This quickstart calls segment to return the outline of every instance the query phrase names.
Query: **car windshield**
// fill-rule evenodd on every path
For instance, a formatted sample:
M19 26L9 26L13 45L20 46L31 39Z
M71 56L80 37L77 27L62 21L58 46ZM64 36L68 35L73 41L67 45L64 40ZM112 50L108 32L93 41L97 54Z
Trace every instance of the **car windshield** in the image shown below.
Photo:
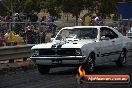
M56 40L60 40L68 38L81 39L93 39L97 38L97 29L95 28L75 28L73 29L65 29L61 30L59 34L57 35Z

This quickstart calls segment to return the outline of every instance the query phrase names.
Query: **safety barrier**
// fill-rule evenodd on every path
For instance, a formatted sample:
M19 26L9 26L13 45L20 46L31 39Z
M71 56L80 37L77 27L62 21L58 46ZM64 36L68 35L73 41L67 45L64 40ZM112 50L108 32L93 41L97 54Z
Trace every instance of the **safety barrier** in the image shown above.
M23 45L11 46L1 47L0 50L0 61L3 60L11 60L23 58L24 59L28 57L30 57L31 53L31 47L34 45L30 44L26 44L28 45Z
M33 68L34 70L35 66L31 60L29 58L31 54L31 47L35 44L26 44L28 45L23 45L9 46L1 47L0 50L0 74L3 73L14 72L18 70L22 71L25 70L31 69Z

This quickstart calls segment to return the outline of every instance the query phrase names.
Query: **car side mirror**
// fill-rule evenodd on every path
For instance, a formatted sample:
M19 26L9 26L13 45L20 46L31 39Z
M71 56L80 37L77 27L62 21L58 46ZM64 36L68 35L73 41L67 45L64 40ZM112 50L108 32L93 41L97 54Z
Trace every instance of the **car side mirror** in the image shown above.
M51 42L56 38L51 38L50 40Z

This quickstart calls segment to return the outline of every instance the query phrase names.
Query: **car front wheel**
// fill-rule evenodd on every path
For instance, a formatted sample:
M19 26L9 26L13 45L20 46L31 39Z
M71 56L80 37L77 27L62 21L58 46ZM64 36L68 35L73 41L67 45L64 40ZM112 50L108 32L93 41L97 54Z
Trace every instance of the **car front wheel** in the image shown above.
M95 68L95 56L92 52L87 59L87 60L82 66L83 68L86 72L87 73L93 72Z
M46 74L49 73L50 69L50 67L45 65L37 65L38 70L40 73L40 74L44 75L42 74Z
M123 50L120 55L118 60L116 61L116 65L120 67L124 65L125 63L126 65L126 57L127 53L126 50Z

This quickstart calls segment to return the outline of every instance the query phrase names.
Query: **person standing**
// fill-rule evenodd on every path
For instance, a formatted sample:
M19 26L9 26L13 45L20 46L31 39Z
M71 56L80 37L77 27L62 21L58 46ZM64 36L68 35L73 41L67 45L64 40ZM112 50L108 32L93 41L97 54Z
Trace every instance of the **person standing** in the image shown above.
M102 17L99 15L97 15L94 19L94 25L100 26L103 25Z
M6 45L5 38L3 33L1 33L0 36L0 47L2 47Z

